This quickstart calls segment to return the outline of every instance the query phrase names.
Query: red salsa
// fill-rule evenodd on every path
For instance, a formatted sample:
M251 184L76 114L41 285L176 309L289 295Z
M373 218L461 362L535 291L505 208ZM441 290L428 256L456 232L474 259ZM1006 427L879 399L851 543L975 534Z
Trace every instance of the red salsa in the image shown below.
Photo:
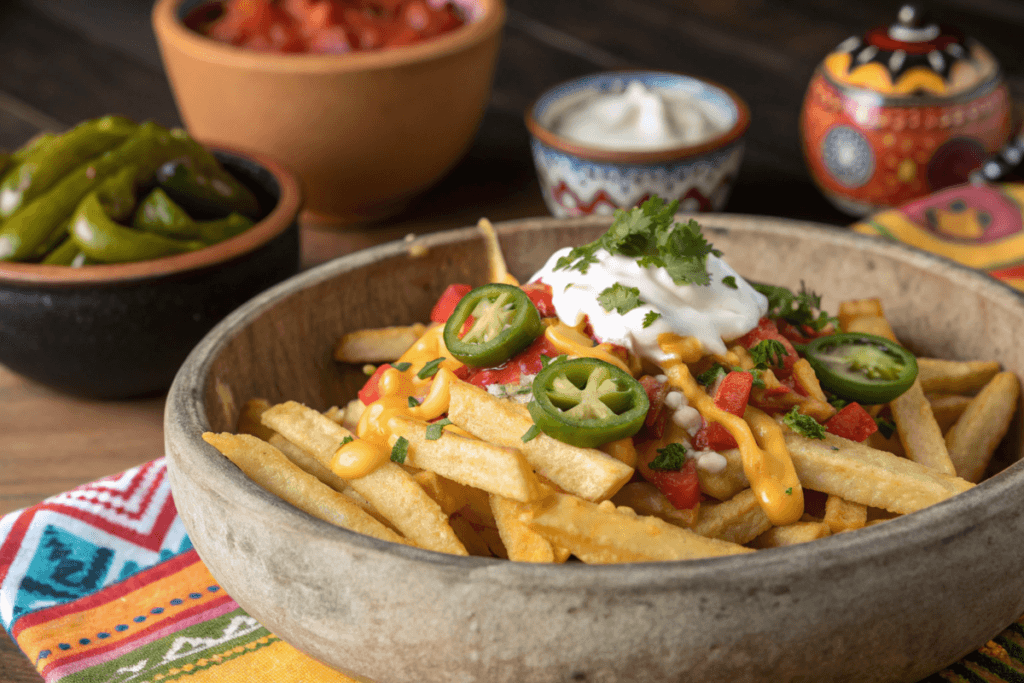
M202 4L187 15L184 22L188 27L216 40L249 49L266 52L340 54L356 51L378 50L421 42L461 27L465 21L458 8L450 2L441 3L434 0L225 0Z

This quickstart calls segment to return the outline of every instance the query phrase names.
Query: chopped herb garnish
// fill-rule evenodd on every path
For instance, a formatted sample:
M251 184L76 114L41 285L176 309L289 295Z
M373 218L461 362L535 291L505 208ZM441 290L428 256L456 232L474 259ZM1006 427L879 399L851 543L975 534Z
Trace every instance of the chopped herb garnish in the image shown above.
M619 283L616 283L605 289L598 295L597 299L604 310L610 312L613 310L622 315L642 305L639 289L635 287L626 287Z
M443 430L445 426L452 424L451 419L445 418L429 425L426 429L426 434L425 436L426 440L432 441L440 439L443 433Z
M831 449L833 451L839 451L840 449L840 448L836 446L832 446Z
M391 461L400 464L404 464L408 454L409 441L404 437L399 437L393 446L390 457Z
M793 493L793 487L789 487L785 490L785 494L788 495L792 495Z
M767 386L763 378L762 370L756 369L747 370L753 377L752 387L756 388L760 388L764 389Z
M537 437L541 432L541 431L537 425L532 425L521 437L521 441L525 443L530 441Z
M408 407L412 408L419 406L421 402L413 396L408 396Z
M663 267L677 284L709 285L711 281L705 264L709 254L720 256L721 252L713 248L702 235L700 225L692 219L685 224L673 222L679 201L667 203L655 195L639 206L630 210L617 209L612 224L604 235L589 244L573 249L556 263L555 269L571 269L586 273L590 265L597 262L597 252L603 248L613 255L634 256L641 267Z
M660 318L662 314L656 311L649 311L645 316L643 320L643 328L645 329L651 326L656 320Z
M558 362L567 359L567 355L562 354L553 358L550 357L545 354L541 354L540 357L542 365L542 368L553 362Z
M354 437L350 436L345 436L341 441L339 445L339 448L353 441L354 441Z
M892 437L897 428L894 422L888 419L880 417L875 417L874 419L880 434L887 439Z
M813 418L807 415L800 413L798 406L794 406L783 418L783 422L795 432L808 438L819 439L824 439L826 432L824 427Z
M781 318L794 325L799 326L806 325L819 332L829 324L838 324L838 319L830 316L820 309L820 296L806 289L802 282L800 294L795 294L785 287L752 283L754 288L767 297L769 306L767 316L773 318Z
M783 365L783 357L789 355L784 345L776 339L766 339L759 342L749 350L757 368L764 369L772 366L781 368Z
M392 363L392 367L401 372L405 372L411 367L411 363L407 362L401 362L393 364Z
M709 387L713 385L722 377L724 377L727 372L725 368L719 364L714 364L695 378L698 383L706 387Z
M437 372L441 363L445 360L445 357L440 357L426 363L416 376L420 379L427 379L433 377Z
M847 405L850 401L834 396L829 396L828 403L834 407L837 411L841 409Z
M735 276L727 276L722 278L722 284L730 288L734 289L738 289L738 284L737 284Z
M685 464L687 457L687 450L681 443L670 443L665 447L657 450L657 454L653 461L649 464L649 468L655 470L672 470L677 471L682 469Z

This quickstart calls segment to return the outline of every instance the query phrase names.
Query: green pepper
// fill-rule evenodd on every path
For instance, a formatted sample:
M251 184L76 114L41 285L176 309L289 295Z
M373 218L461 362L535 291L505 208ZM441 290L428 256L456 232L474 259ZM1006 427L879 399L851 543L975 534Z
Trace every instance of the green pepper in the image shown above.
M113 220L120 222L126 222L132 215L137 201L136 194L136 187L141 173L137 165L129 164L104 179L96 188L97 195L107 215Z
M171 200L163 190L157 187L140 203L134 217L132 224L135 228L152 232L170 237L181 239L195 238L199 236L199 228L195 221L181 207Z
M64 240L55 248L49 251L40 263L46 265L57 265L70 266L75 258L81 251L77 244L69 237L65 236Z
M832 335L820 337L798 348L813 368L821 385L826 391L848 400L870 405L887 403L901 395L912 385L917 376L918 368L914 355L898 344L884 337L863 333L839 333Z
M204 150L205 154L200 161L195 158L195 151L187 157L171 160L162 165L156 172L156 180L172 199L183 207L194 217L222 218L234 211L254 219L259 217L259 207L255 195L220 166L208 151Z
M71 221L71 238L88 258L105 263L117 263L148 260L195 250L207 246L203 242L196 240L177 240L152 233L139 231L116 223L106 214L96 192L91 192L80 204Z
M11 156L13 162L19 163L25 159L30 155L57 137L57 134L46 132L41 132L31 138L24 144L13 152Z
M641 384L625 371L604 361L591 358L577 358L551 362L537 374L533 381L533 399L527 407L537 427L545 433L563 442L582 447L593 447L634 435L643 426L649 407L649 401L645 390Z
M473 289L461 299L446 322L443 335L446 347L453 356L467 365L478 367L488 367L498 365L528 346L543 330L539 314L535 306L526 294L517 287L504 284L488 284ZM468 330L463 331L471 317L472 321Z
M42 194L79 165L120 144L132 134L137 126L131 121L122 117L109 116L84 122L72 129L41 144L21 161L19 165L0 182L0 217L5 218L10 216L27 203Z
M208 244L214 244L240 234L253 226L254 222L250 219L236 212L232 212L226 218L210 221L201 221L196 223L199 228L199 238Z

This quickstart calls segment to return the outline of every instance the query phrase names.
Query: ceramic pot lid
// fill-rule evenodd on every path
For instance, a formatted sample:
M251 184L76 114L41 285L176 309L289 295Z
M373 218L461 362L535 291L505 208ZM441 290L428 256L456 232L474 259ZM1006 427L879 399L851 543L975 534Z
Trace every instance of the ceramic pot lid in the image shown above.
M836 84L879 92L888 98L951 97L972 93L981 87L988 86L1000 78L999 65L991 53L983 46L954 28L933 22L917 4L905 4L898 12L897 21L889 26L872 29L862 37L854 36L842 42L823 62L824 71Z

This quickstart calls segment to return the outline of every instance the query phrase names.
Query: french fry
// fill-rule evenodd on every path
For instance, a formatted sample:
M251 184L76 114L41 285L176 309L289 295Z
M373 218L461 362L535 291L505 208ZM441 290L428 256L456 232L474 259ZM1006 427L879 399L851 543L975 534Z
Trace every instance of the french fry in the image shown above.
M969 481L976 482L980 480L996 448L1006 433L1016 410L1016 406L1020 391L1019 381L1016 375L1010 372L1003 372L996 375L969 404L960 418L950 429L946 436L946 441L958 475Z
M261 423L260 415L271 406L268 400L260 398L255 398L247 401L240 410L236 426L236 432L240 434L247 434L255 436L265 441L269 441L274 432Z
M941 392L951 394L975 394L985 386L1000 370L1000 363L992 361L957 361L926 358L917 358L919 372L918 377L925 392Z
M427 438L428 425L423 422L395 416L387 424L395 439L405 437L409 443L406 463L415 467L432 471L450 480L510 499L526 502L539 498L541 494L536 477L520 451L443 431L437 439L432 440Z
M630 479L634 469L597 449L576 447L562 442L542 433L525 442L521 438L534 426L528 415L523 414L516 404L493 397L486 391L465 382L455 381L450 386L451 397L448 416L453 423L479 438L492 443L521 450L529 464L545 477L564 490L591 501L604 500L610 497Z
M647 482L634 481L627 484L615 494L611 500L617 507L627 507L633 510L638 514L654 516L682 528L692 528L697 521L700 505L690 509L677 509L657 487Z
M273 432L271 437L267 441L281 452L294 464L304 471L314 476L338 492L344 493L346 489L350 488L345 480L337 476L317 459L302 448L293 443L280 434Z
M848 501L836 495L829 495L826 501L825 514L823 521L833 533L858 529L864 527L867 521L867 507L861 504Z
M609 500L598 505L567 494L554 494L537 506L537 510L529 523L532 528L555 544L566 548L584 562L595 563L663 561L690 559L754 552L740 545L701 536L691 531L677 527L655 517L639 516L632 512L619 511Z
M348 484L363 497L405 536L421 547L453 554L466 555L467 551L455 534L442 510L412 478L410 474L394 463L385 462L366 476L348 480ZM323 464L329 467L339 444L353 434L317 411L292 401L272 406L260 417L263 423L314 456Z
M971 397L957 394L929 393L926 395L937 423L944 434L948 432L949 428L958 420L971 401Z
M743 545L751 541L772 528L772 524L763 511L753 491L748 488L727 501L701 504L696 525L692 530L701 535Z
M840 303L838 311L838 316L840 327L843 331L853 331L849 329L852 320L863 318L884 318L884 312L880 300L876 298L871 299L847 300Z
M416 323L412 325L359 330L343 335L336 345L334 351L335 360L348 363L379 363L397 360L420 338L426 329L424 324Z
M558 553L550 541L532 529L522 518L531 518L536 503L523 503L492 494L489 498L492 513L509 559L515 561L539 563L549 563L564 562L568 556L568 552Z
M310 515L335 525L380 539L398 543L407 543L407 541L372 517L344 495L332 489L312 475L305 472L293 463L275 447L251 435L216 434L208 432L203 434L203 438L237 465L249 478L262 487Z
M477 225L484 239L488 265L488 277L490 282L518 285L519 281L508 272L507 267L496 232L490 221L485 218L481 218Z
M806 488L838 496L846 500L903 514L910 513L939 502L973 487L972 483L951 475L944 474L910 460L829 434L823 439L812 439L788 432L785 440L801 483Z
M773 527L753 540L750 545L754 548L761 549L783 547L812 541L827 537L831 534L829 526L823 522L811 521L800 521L789 525L777 527Z

